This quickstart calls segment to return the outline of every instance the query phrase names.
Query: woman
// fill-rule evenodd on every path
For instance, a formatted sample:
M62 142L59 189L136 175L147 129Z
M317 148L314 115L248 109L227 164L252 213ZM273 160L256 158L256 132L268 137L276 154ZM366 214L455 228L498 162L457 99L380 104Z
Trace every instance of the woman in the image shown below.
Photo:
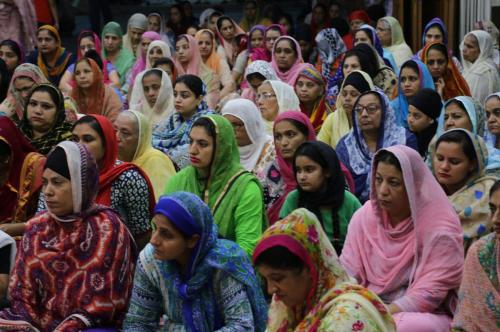
M253 254L253 261L259 272L267 281L267 292L273 296L268 315L267 331L273 332L284 331L330 331L334 328L339 331L396 331L394 322L386 307L378 296L365 288L354 283L340 263L334 249L317 219L313 214L305 209L298 209L286 218L267 229Z
M168 330L213 331L219 330L230 331L265 331L267 305L258 281L248 256L233 242L218 238L217 227L214 223L210 209L200 198L193 194L184 192L178 192L166 196L162 196L155 208L155 215L153 219L155 230L149 244L140 254L134 280L134 287L130 305L124 325L124 330L155 330L159 328L160 317L165 314L166 319L161 329Z
M247 40L245 31L239 27L234 20L227 16L220 16L217 21L217 36L220 44L217 50L219 57L226 60L230 68L233 68L236 64L236 60L238 56L247 46ZM240 63L240 66L246 66L246 59ZM239 68L239 70L242 74L245 68Z
M368 14L365 10L354 10L349 14L348 19L350 29L349 33L344 36L343 37L344 42L348 50L353 48L354 44L354 36L356 31L364 24L370 24L371 20Z
M139 56L136 60L134 66L133 66L129 76L128 81L129 86L133 87L136 78L138 74L146 69L146 62L149 55L149 45L154 41L160 40L160 35L153 31L146 31L141 35L140 42L140 52Z
M265 40L265 46L267 50L268 54L268 57L270 60L273 52L274 46L278 38L282 36L286 36L287 34L283 26L279 24L272 24L266 27L264 38Z
M363 24L354 34L354 46L360 43L366 43L374 48L377 52L378 56L382 58L384 64L391 68L395 73L399 73L399 68L396 64L393 55L388 51L383 49L382 45L378 36L375 29L371 26L367 24Z
M386 16L378 20L376 27L378 36L383 46L387 51L391 52L398 68L405 62L411 59L413 53L411 49L405 41L403 31L399 22L397 19L391 16Z
M20 44L26 52L30 52L34 49L37 37L36 35L37 23L37 17L34 4L31 2L25 2L21 0L13 0L11 1L3 1L4 4L0 10L0 17L2 17L0 27L0 40L4 40L8 38L14 40Z
M136 248L133 240L117 213L107 208L95 204L95 196L98 190L98 170L90 151L83 146L72 142L61 142L49 156L43 172L43 190L48 206L48 211L30 220L27 225L23 239L20 243L15 265L11 275L10 308L0 312L0 330L74 331L92 328L109 327L119 328L124 317L132 287L133 274L136 256Z
M264 120L266 130L269 135L272 135L273 131L274 122L278 115L288 110L299 111L300 102L292 86L277 80L265 80L259 87L257 91L257 105L261 113Z
M352 127L352 114L354 103L361 94L367 91L376 89L369 75L363 71L355 70L348 74L344 80L340 89L339 96L336 100L335 107L335 111L328 115L324 122L318 135L318 140L326 143L335 148L342 137L346 135Z
M188 153L190 140L189 133L194 122L203 115L213 114L212 110L208 108L207 104L204 100L205 90L203 83L200 78L194 75L185 74L176 79L174 87L174 95L175 111L168 117L155 126L153 133L153 139L152 143L154 147L164 152L169 156L180 170L190 164Z
M170 6L168 10L167 17L167 31L172 33L174 37L173 39L178 38L180 35L185 34L188 27L190 23L186 19L185 15L184 10L180 4L175 4Z
M206 101L212 110L217 105L220 99L219 89L220 85L219 78L215 75L213 71L204 64L201 57L197 42L192 36L185 34L177 38L176 49L176 64L178 75L182 75L189 74L197 76L201 78L207 90L206 97Z
M267 80L279 80L274 70L269 62L262 60L257 60L250 63L246 69L245 75L245 79L248 84L248 87L242 87L241 98L248 99L257 104L256 96L258 89L263 82Z
M476 101L470 97L460 96L448 100L443 106L444 112L442 112L438 120L438 128L437 133L439 137L443 132L451 129L460 128L466 129L476 135L483 137L484 133L485 114L481 105Z
M137 111L129 110L121 113L114 124L117 132L118 154L119 160L133 163L142 169L149 179L154 190L155 197L159 198L167 182L176 172L174 165L170 159L163 153L158 150L153 148L151 143L152 139L152 132L151 123L145 115Z
M436 91L441 95L443 102L457 96L469 96L471 95L469 87L467 83L460 73L458 69L450 58L448 49L444 44L437 42L433 42L426 45L422 50L421 57L421 61L426 64L435 83Z
M158 40L150 43L150 44L147 50L146 63L145 69L149 69L153 68L155 64L158 60L166 58L169 59L172 64L172 69L174 66L169 46L164 41ZM171 68L170 71L172 73L174 72Z
M148 178L142 170L133 164L119 162L117 158L118 154L118 146L116 134L112 124L106 117L98 115L88 115L78 119L73 128L74 140L87 146L99 166L99 190L97 195L96 202L105 206L110 207L119 213L123 221L136 241L138 248L142 249L150 237L150 227L149 223L155 200L152 186Z
M371 173L371 185L370 201L357 211L351 220L340 261L350 275L358 280L360 284L380 296L387 305L396 322L397 331L449 331L456 300L456 293L462 276L463 258L462 236L458 218L447 198L418 153L408 147L399 145L380 150L375 156Z
M165 192L186 191L193 193L202 198L211 209L221 237L235 242L240 245L247 254L251 255L256 244L266 226L265 212L262 195L262 190L256 177L244 170L239 161L239 155L233 129L229 121L219 115L208 115L200 118L194 123L189 133L190 139L189 154L192 165L185 168L171 178L166 187Z
M431 152L432 162L432 169L437 180L442 186L459 217L462 225L464 240L465 253L472 243L482 236L491 232L492 225L488 220L488 192L495 181L496 177L485 175L485 169L488 156L488 151L484 142L481 138L464 129L453 129L446 132L438 138L435 150Z
M356 190L356 195L362 203L366 202L369 198L370 186L371 181L370 176L372 160L374 155L379 149L400 144L409 146L417 150L417 144L415 136L404 128L397 125L394 112L390 106L388 99L384 94L378 91L368 91L361 94L353 105L352 118L353 128L339 142L336 149L339 158L344 165L348 168L354 179Z
M498 69L493 60L493 41L488 32L481 30L474 30L466 35L460 46L462 56L462 60L464 67L463 76L469 87L471 92L471 96L477 100L482 104L487 96L492 93L500 91L500 77Z
M281 36L276 41L273 47L271 64L279 79L283 82L291 85L295 82L300 69L300 64L303 62L301 52L300 46L294 38L287 36Z
M244 169L258 175L268 163L275 159L275 151L272 137L266 133L262 116L255 104L248 100L244 99L235 99L227 102L222 109L221 113L233 126L240 156L240 162Z
M198 43L200 54L204 64L220 77L220 82L222 86L220 93L220 97L221 99L225 97L230 93L236 91L236 85L231 73L229 66L226 59L220 57L216 50L216 45L217 45L214 33L208 29L203 29L196 32L195 38Z
M148 21L148 26L147 31L153 31L159 34L162 41L169 45L169 47L172 54L174 50L175 49L171 46L174 44L166 30L166 23L164 18L162 14L158 12L152 12L147 15Z
M61 46L61 39L58 30L54 27L50 25L42 25L37 31L37 44L38 48L30 54L26 60L29 63L36 64L40 69L46 78L55 86L59 86L60 79L70 64L75 63L75 56L71 53Z
M464 266L464 273L459 292L459 301L452 325L452 332L473 331L492 331L497 330L499 321L496 309L497 305L500 301L500 294L497 286L500 281L498 272L491 268L500 266L500 258L498 249L500 244L500 220L499 216L500 206L500 182L496 181L489 191L490 221L495 227L495 231L481 239L472 245L467 254Z
M18 66L15 70L12 76L11 81L6 99L0 104L0 113L12 119L16 122L22 119L25 107L27 102L27 98L30 93L32 88L37 84L48 83L48 80L38 67L32 64L25 63Z
M102 71L94 60L84 57L75 64L75 76L76 86L73 90L71 96L78 105L79 113L84 114L98 114L103 115L113 122L122 110L122 104L120 98L110 86L104 84Z
M37 201L42 184L42 177L43 167L46 158L35 150L29 143L13 121L6 117L0 117L0 200L4 205L0 212L0 229L14 237L23 235L25 227L25 222L35 214Z
M484 136L485 142L490 146L496 149L496 150L500 149L500 141L498 138L500 135L500 92L496 92L488 96L485 100L484 106L487 124L487 130Z
M123 33L120 25L115 22L109 22L104 27L102 31L101 38L103 42L103 46L102 54L103 58L113 64L117 71L120 79L120 85L122 86L126 85L127 75L133 66L135 61L134 54L123 46Z
M332 28L330 28L319 31L315 38L319 54L316 67L327 81L331 81L333 78L343 59L343 53L347 51L347 49L342 39L336 30Z
M47 83L36 86L30 93L23 117L19 124L19 128L30 142L33 147L41 154L46 155L52 150L52 148L62 141L69 140L72 136L71 130L73 125L66 121L66 115L64 105L64 98L60 91L52 85Z
M249 39L247 47L248 55L248 64L258 60L263 60L267 62L271 60L270 55L265 46L265 36L266 26L262 25L254 25L248 33L248 39Z
M13 74L14 70L21 64L25 62L25 57L20 45L15 41L11 39L6 39L0 42L0 58L4 60L7 66L9 74L9 79Z
M325 143L316 141L302 143L296 151L293 158L293 171L297 184L297 188L288 194L280 211L280 218L284 218L298 208L303 207L314 213L330 241L339 255L342 251L350 219L354 213L361 205L356 197L347 189L348 185L342 172L342 168L334 149Z
M303 64L296 81L294 85L295 90L300 102L300 110L308 116L317 134L319 132L326 118L332 111L326 100L326 83L323 76L321 74L312 64Z
M140 13L134 13L129 19L127 25L127 33L123 37L123 47L129 51L133 54L135 58L139 58L141 51L140 43L142 34L147 30L148 24L148 19L144 14Z
M411 59L403 63L399 72L399 87L396 98L391 101L391 106L395 112L397 121L400 126L408 127L407 123L409 103L409 100L415 96L421 89L425 88L434 89L435 88L433 79L426 65L420 61Z

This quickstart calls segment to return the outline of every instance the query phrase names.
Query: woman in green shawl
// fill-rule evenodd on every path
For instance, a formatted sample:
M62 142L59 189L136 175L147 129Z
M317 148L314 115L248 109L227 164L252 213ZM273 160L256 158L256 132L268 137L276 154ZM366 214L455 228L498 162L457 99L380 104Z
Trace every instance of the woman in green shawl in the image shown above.
M102 31L101 38L104 46L102 49L102 56L113 64L119 74L121 87L125 85L128 72L130 71L135 62L135 57L131 52L123 47L123 32L120 25L116 22L109 22L104 27Z
M266 224L262 190L256 177L242 167L240 163L240 159L233 128L229 121L220 115L207 115L196 120L191 129L189 151L191 166L186 167L170 179L166 188L166 194L178 191L187 191L198 195L210 208L219 229L219 236L236 242L251 256L254 248L261 236Z

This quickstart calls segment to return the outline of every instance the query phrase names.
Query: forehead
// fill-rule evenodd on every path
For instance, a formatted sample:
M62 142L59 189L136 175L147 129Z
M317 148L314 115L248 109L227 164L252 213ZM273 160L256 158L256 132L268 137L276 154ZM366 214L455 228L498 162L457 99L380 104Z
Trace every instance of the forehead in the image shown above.
M232 22L230 20L226 19L224 19L223 21L222 19L221 26L222 27L229 27L233 26Z
M45 91L36 91L31 95L30 99L31 101L31 99L39 101L47 102L51 104L53 104L52 98L51 97L49 93Z
M414 68L407 66L408 67L404 67L401 71L401 76L406 76L410 75L414 76L417 75L418 77L418 73L417 73Z
M445 112L459 112L466 113L466 112L461 105L455 102L453 102L449 104L445 107Z
M258 91L261 92L274 92L274 91L270 83L264 83L260 85Z
M276 45L276 48L285 48L292 49L292 41L286 38L279 40Z
M427 54L429 59L445 59L445 55L439 50L435 49L430 49Z
M297 84L298 82L307 83L313 83L315 85L319 85L318 83L307 77L303 76L299 76L298 80L297 78Z
M489 108L493 108L498 107L500 106L500 97L496 96L492 96L486 101L485 106L485 107L489 109Z
M129 113L121 113L117 118L114 123L117 128L120 128L132 130L137 130L137 121L135 116Z
M150 74L148 75L143 77L142 81L144 85L151 84L161 84L161 78L159 77L155 74Z
M144 30L140 28L134 27L130 27L130 31L134 33L144 33L145 30Z
M442 35L442 33L439 27L435 26L433 26L429 28L426 33L428 34L437 35Z
M88 61L80 61L80 63L79 61L75 67L75 69L76 71L76 68L85 69L91 69L91 67L89 63L86 62Z
M297 128L292 122L285 119L277 123L276 124L274 130L275 132L279 132L292 131L298 132L298 130Z
M358 104L360 103L369 104L373 103L380 104L380 100L378 96L372 93L371 93L360 96L358 100Z
M55 39L51 33L47 30L40 30L37 35L39 37L49 37L53 39Z
M243 122L239 117L229 114L224 114L223 116L229 121L232 123L243 123Z
M177 46L180 46L189 45L187 40L185 39L187 38L180 38L176 43Z
M88 43L86 44L91 43L93 44L94 42L93 38L91 36L87 36L82 38L81 37L80 44Z
M471 44L473 46L478 46L478 41L474 34L469 34L465 37L464 42Z
M97 138L100 138L99 134L87 123L79 123L81 124L77 124L73 129L73 134L78 135L89 135L93 136Z
M211 136L210 136L205 128L201 126L193 126L190 132L190 137L194 140L205 140L211 142L213 140Z
M382 161L381 161L377 163L377 168L376 172L380 175L387 177L393 177L402 179L402 174L400 170L395 166L386 162Z

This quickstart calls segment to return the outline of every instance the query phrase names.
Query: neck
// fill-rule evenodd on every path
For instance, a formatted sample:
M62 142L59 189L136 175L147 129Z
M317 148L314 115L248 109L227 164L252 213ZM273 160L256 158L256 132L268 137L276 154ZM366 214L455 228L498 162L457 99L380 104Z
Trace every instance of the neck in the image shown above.
M311 101L309 102L304 102L302 103L303 107L303 109L309 117L311 115L314 110L316 103L316 101Z
M402 213L398 213L392 214L388 212L389 220L389 221L392 226L392 227L396 227L398 225L403 221L407 219L410 215L410 213L406 212Z
M189 251L184 253L179 257L174 260L179 264L179 265L182 275L187 276L188 270L188 266L191 253L191 251L187 250Z
M204 179L208 178L210 170L210 168L208 167L204 168L197 168L197 171L202 179Z
M450 196L452 195L464 186L466 182L466 180L457 184L445 185L443 185L443 188L448 196ZM468 179L468 176L467 177Z
M196 113L197 109L196 107L194 110L187 112L183 113L179 113L184 121L186 121L192 118L192 116Z
M106 51L106 55L107 59L108 60L112 62L116 59L119 53L119 50L114 50L116 51Z
M208 60L210 54L206 54L208 55L201 55L202 59L204 63Z
M48 133L49 130L41 131L33 129L33 138L36 139L43 137L44 135Z
M365 140L370 151L374 152L376 149L377 142L378 138L378 131L376 130L370 130L368 131L363 131L362 134Z

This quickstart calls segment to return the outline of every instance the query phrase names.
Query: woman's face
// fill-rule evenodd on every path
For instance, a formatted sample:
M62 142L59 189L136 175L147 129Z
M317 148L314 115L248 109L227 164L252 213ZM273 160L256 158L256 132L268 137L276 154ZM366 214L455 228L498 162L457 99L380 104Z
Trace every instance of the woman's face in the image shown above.
M43 54L51 54L56 51L56 50L58 46L56 38L53 37L48 30L40 30L37 35L37 44L39 51Z
M132 116L126 113L121 113L116 119L114 123L114 128L115 126L118 145L118 158L123 161L128 162L132 162L138 146L139 140L139 130L137 120Z
M468 34L465 38L464 40L462 54L464 59L472 63L474 63L478 58L481 52L479 47L477 38L472 34Z
M141 42L141 38L145 30L144 30L140 28L130 27L128 31L129 31L129 36L131 41L133 45L137 45Z
M359 45L357 44L364 43L370 45L372 45L371 39L369 37L366 31L362 30L358 30L355 34L354 39L354 45Z
M315 21L320 24L324 22L326 19L326 14L321 6L316 6L313 10L312 14L314 18Z
M344 59L343 66L343 73L345 78L349 73L350 73L355 70L361 70L361 65L357 56L353 55Z
M170 10L170 20L173 24L177 24L180 23L181 19L181 13L179 9L175 7L172 7Z
M289 70L297 60L297 54L292 46L291 41L284 39L286 40L280 40L277 44L275 50L275 56L276 60L279 70L285 72Z
M20 60L18 56L16 54L9 46L5 45L1 46L0 47L0 57L6 64L8 71L12 72L19 64Z
M359 19L355 19L349 22L350 24L351 31L353 31L353 32L359 29L365 22Z
M431 75L434 79L438 79L442 77L445 73L447 64L446 56L439 51L435 49L432 49L428 51L427 56L427 62L426 64L431 74Z
M437 147L433 157L433 168L435 176L438 182L445 188L447 193L451 194L462 187L475 167L475 162L471 161L465 154L462 147L459 143L451 142L441 142Z
M21 76L21 77L16 78L13 83L14 84L14 88L18 91L22 98L25 100L27 99L32 89L35 85L35 81L28 77Z
M337 4L331 4L329 10L330 19L332 19L337 18L341 16L341 9L339 5Z
M280 152L285 160L292 160L296 150L299 146L307 140L307 138L291 121L283 120L276 124L274 130L274 138L276 150Z
M375 188L377 197L377 201L380 207L387 212L393 222L401 221L410 216L411 212L408 198L402 173L397 167L389 163L383 162L378 162L375 177Z
M295 86L295 90L297 95L302 103L310 103L315 102L322 97L324 90L324 86L317 83L305 77L300 76L298 79Z
M148 31L154 31L158 33L160 33L161 29L161 22L160 17L156 16L157 15L153 15L148 17Z
M158 46L155 46L150 50L148 55L149 61L150 64L152 65L158 60L163 57L163 53L162 49Z
M487 120L488 131L492 134L496 136L500 135L500 97L490 97L485 104L485 108Z
M198 31L196 27L190 26L192 27L190 27L186 30L186 34L191 35L192 37L196 37L195 36L197 32Z
M149 74L151 75L144 76L142 80L143 90L145 96L148 103L149 107L153 107L155 104L157 100L161 90L161 86L162 84L161 79L158 75L154 74Z
M490 211L490 219L494 227L494 230L496 234L496 237L497 241L500 240L500 190L496 190L490 197L489 205Z
M158 260L167 261L177 260L178 261L187 262L190 257L192 250L196 245L200 236L194 235L193 237L186 239L182 234L172 223L168 218L161 214L157 214L152 218L153 227L153 231L150 242L154 248L154 258Z
M173 69L171 65L169 64L162 64L155 67L156 68L160 69L166 72L169 77L171 82L173 82L175 81L173 75Z
M268 121L274 121L279 111L279 107L276 95L271 85L267 83L263 83L265 84L261 84L257 90L257 98L256 96L257 105L264 119Z
M276 41L281 35L281 34L278 30L272 29L270 30L268 30L265 35L265 45L268 51L271 52L272 52L274 45L274 44Z
M176 111L180 114L184 116L189 116L193 114L197 109L202 99L202 96L196 97L194 93L188 87L184 82L180 82L175 85L174 90L174 103Z
M328 177L331 175L325 171L320 164L310 158L306 156L300 155L295 159L296 179L297 183L303 191L312 193L317 192L322 189L325 185Z
M441 31L437 26L432 26L434 27L429 28L426 33L425 36L425 44L427 44L435 42L443 43L443 35Z
M385 21L381 20L377 21L376 30L377 36L378 36L383 47L386 47L391 46L392 42L391 28L390 27Z
M233 115L229 114L225 114L224 117L230 122L233 127L237 144L239 147L246 146L252 144L252 142L249 137L244 123L241 119Z
M42 190L44 194L46 205L51 212L57 216L62 216L70 214L73 212L72 188L70 180L49 168L47 168L43 171L42 178L42 184L43 182Z
M264 264L257 266L259 274L266 279L267 291L269 295L275 295L277 299L282 301L287 307L291 308L302 305L304 304L311 289L312 285L312 278L309 269L303 267L302 271L298 271L289 269L277 269Z
M420 79L418 73L412 68L408 67L404 67L401 72L400 77L400 86L403 93L406 98L413 97L420 89Z
M105 154L104 143L97 131L94 130L88 123L82 123L75 126L73 130L73 140L80 144L84 144L89 150L95 160L100 164Z
M220 28L220 32L224 39L230 41L231 41L234 39L235 35L235 29L233 23L229 20L225 19L221 24Z
M247 77L247 81L254 91L256 93L257 93L258 89L262 84L265 80L265 78L262 78L256 75L251 75L253 76Z
M83 56L84 56L87 51L91 50L95 50L95 44L94 40L90 37L85 37L80 40L80 46L79 44L80 50L80 55Z
M408 105L408 116L407 120L410 130L414 133L419 133L423 131L429 127L433 122L434 124L434 119L431 118L412 105Z
M257 48L264 47L264 36L262 31L257 29L253 31L250 37L251 47L252 48Z
M151 39L143 36L141 39L141 50L142 54L146 54L149 46L152 41Z
M348 113L349 118L350 118L352 113L352 109L356 100L361 94L358 90L351 85L346 85L348 86L344 86L340 95L341 101L343 107Z
M198 44L201 56L204 58L208 58L212 52L213 44L212 40L211 35L205 32L203 33L202 33L198 41Z
M76 82L79 87L85 89L89 88L93 84L94 80L94 75L92 69L90 65L87 61L81 61L76 65L74 74Z
M361 131L378 131L380 127L382 116L382 108L380 103L380 99L374 94L367 94L360 97L356 106L354 110L355 110L358 122L358 125Z
M193 126L189 135L190 137L189 153L190 157L191 165L197 169L205 171L209 170L211 165L214 151L215 147L214 143L214 139L210 136L204 127L200 126Z
M445 108L444 121L444 130L447 131L451 129L461 128L472 132L472 124L468 115L467 112L460 107L455 103L451 103Z
M278 23L284 27L287 34L288 35L290 34L292 26L287 18L283 16L279 19Z
M50 94L45 91L37 91L33 93L28 102L27 109L27 116L29 122L33 128L33 130L39 133L47 133L52 127L56 119L57 109L56 105L52 99Z
M114 53L120 49L120 47L122 40L119 36L112 34L105 34L104 37L104 49L108 52Z
M182 64L187 64L189 61L189 45L188 41L184 38L181 38L177 41L176 46L176 56L178 61Z

